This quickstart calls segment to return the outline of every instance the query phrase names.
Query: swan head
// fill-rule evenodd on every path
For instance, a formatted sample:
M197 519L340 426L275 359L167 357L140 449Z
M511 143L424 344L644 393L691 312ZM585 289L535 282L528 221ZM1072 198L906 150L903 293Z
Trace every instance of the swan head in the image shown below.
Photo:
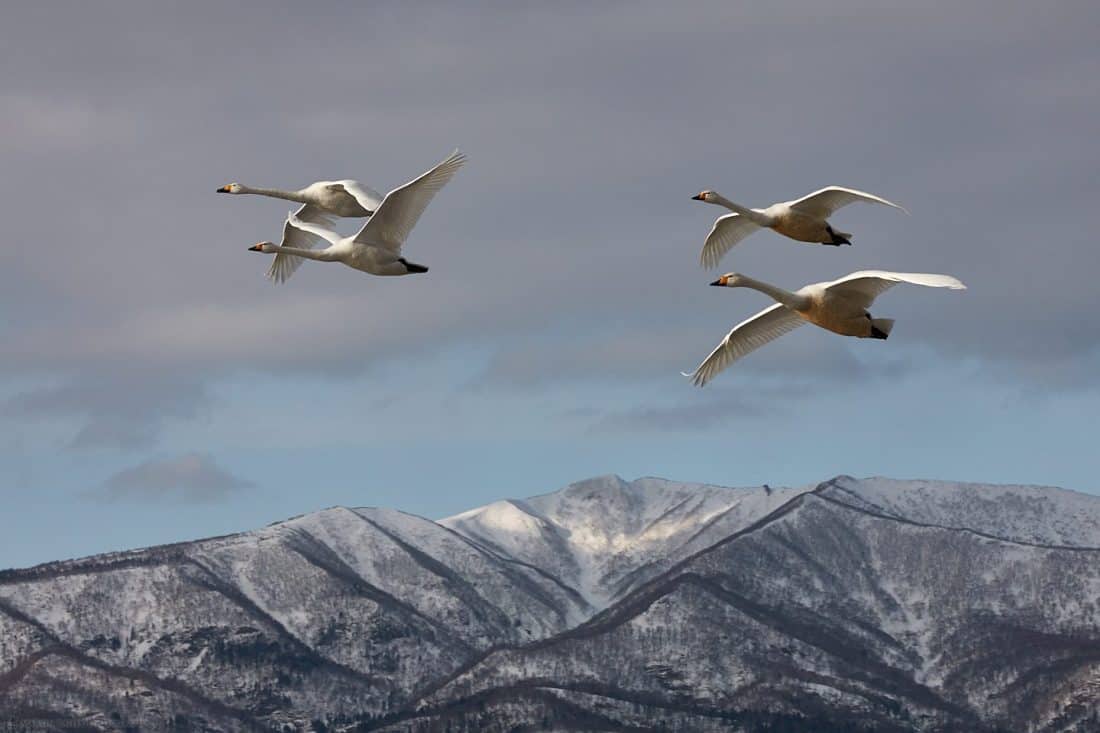
M741 285L742 277L739 273L728 273L723 275L716 280L710 283L711 286L728 287L737 287Z
M243 192L243 187L241 184L234 182L221 187L216 190L219 193L223 193L238 194Z
M717 203L717 196L716 192L709 190L705 190L692 197L692 199L709 203Z
M274 244L268 241L264 241L256 244L248 248L248 251L251 251L265 253L274 253Z

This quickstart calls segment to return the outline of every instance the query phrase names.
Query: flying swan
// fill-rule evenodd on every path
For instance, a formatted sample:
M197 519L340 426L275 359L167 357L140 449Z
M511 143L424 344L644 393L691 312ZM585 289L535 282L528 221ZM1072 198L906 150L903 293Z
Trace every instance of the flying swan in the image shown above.
M269 188L254 188L238 183L231 183L216 189L218 193L260 195L298 202L337 217L354 217L359 218L369 216L377 209L383 197L376 191L354 180L349 179L337 181L319 181L297 191L291 191Z
M303 219L298 212L289 214L284 229L284 243L289 236L305 246L277 246L270 242L260 242L248 250L278 255L267 276L282 283L295 268L296 264L284 265L285 270L279 270L279 257L289 256L292 261L302 258L328 262L340 262L352 268L376 275L394 276L426 272L428 267L408 262L401 254L401 249L410 232L434 196L454 175L466 160L465 155L456 150L452 155L424 174L387 194L361 229L354 236L344 237L320 224ZM321 250L312 250L312 238L307 239L306 234L325 240L331 245Z
M713 191L705 190L691 199L722 206L736 212L718 218L707 237L700 255L700 262L707 269L715 267L726 252L759 228L770 228L783 235L799 241L835 245L850 244L851 234L834 230L827 220L838 209L858 201L883 204L909 213L904 207L880 197L853 189L832 186L817 191L796 200L773 204L763 209L752 209L733 202Z
M902 273L872 270L855 272L835 281L810 284L792 292L738 273L730 273L709 284L714 286L751 288L771 296L777 303L735 326L693 373L683 375L691 378L694 384L701 387L733 362L769 342L808 322L838 334L863 338L887 339L894 324L894 319L873 318L867 310L875 298L896 284L902 282L931 287L965 289L965 285L956 278L943 274Z

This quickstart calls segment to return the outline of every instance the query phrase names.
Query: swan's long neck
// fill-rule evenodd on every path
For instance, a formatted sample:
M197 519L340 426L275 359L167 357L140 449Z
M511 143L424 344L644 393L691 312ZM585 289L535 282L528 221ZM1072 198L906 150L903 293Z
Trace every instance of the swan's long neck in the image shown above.
M307 197L299 191L288 191L279 189L250 187L242 184L240 187L240 193L260 195L303 203L308 203Z
M321 250L316 250L306 249L276 245L272 245L265 250L272 252L291 255L313 260L322 261L333 261L334 257L327 249Z
M729 200L719 194L714 194L715 203L731 210L748 219L759 226L770 227L773 223L772 218L758 210L745 207Z
M735 287L747 287L765 293L776 301L794 310L806 310L809 306L809 301L807 297L750 277L741 275Z

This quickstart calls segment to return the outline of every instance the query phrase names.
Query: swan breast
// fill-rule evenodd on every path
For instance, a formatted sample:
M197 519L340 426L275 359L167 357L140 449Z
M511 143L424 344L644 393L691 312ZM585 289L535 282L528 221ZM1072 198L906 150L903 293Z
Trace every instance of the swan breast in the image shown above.
M832 239L828 232L828 224L824 219L799 212L784 206L781 211L775 214L775 223L772 228L779 233L792 239L805 242L816 242L828 241Z
M866 309L859 303L839 293L826 291L812 294L810 308L800 316L825 329L842 335L864 337L870 334L871 325Z

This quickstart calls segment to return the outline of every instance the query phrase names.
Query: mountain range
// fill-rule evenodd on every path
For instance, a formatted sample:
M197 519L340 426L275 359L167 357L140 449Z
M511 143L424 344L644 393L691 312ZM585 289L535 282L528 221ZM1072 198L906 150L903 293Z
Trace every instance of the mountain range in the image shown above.
M734 488L602 475L532 499L507 499L437 521L387 509L335 507L238 534L0 572L0 722L37 730L382 731L647 730L1100 732L1100 497L1052 488L841 476L803 488Z

